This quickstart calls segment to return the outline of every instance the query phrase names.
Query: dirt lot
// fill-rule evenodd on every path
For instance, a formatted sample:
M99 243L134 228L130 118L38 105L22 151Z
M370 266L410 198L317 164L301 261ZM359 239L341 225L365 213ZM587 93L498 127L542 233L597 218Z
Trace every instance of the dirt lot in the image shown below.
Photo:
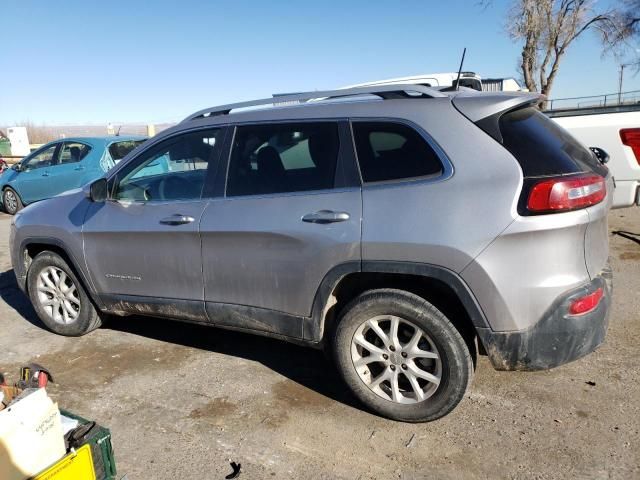
M48 390L65 408L106 425L112 430L119 472L133 479L218 479L230 472L229 459L242 463L242 478L404 478L454 479L473 478L640 478L640 244L617 235L611 235L611 257L614 270L614 307L606 345L588 357L553 371L533 373L505 373L492 370L486 358L481 358L471 391L454 413L436 423L416 425L388 421L365 412L344 389L322 353L259 337L150 318L122 318L83 338L62 338L43 329L25 297L16 288L7 250L9 218L3 215L0 222L0 368L15 378L19 366L33 359L53 369L57 383ZM640 208L613 212L610 217L610 229L640 233Z

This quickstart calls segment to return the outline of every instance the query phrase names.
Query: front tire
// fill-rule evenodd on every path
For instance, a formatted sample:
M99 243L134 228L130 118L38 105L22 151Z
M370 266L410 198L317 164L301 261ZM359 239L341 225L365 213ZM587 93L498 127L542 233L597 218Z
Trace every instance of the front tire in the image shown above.
M410 422L423 422L436 420L451 412L462 400L472 379L474 369L471 354L462 336L449 320L434 306L419 296L404 291L391 289L379 289L365 292L352 301L343 311L335 331L333 351L336 364L347 386L362 403L376 413L395 420Z
M61 256L48 250L36 256L29 267L27 279L28 293L32 304L41 321L52 331L58 334L66 336L80 336L90 332L101 326L102 320L100 316L81 283L73 271Z
M22 202L18 194L11 188L7 187L3 193L3 203L5 212L11 215L14 215L24 207Z

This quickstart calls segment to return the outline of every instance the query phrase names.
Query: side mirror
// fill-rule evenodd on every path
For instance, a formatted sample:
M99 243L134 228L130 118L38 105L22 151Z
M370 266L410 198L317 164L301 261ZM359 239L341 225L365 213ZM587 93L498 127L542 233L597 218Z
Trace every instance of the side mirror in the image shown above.
M19 172L23 171L23 168L21 164L19 163L17 163L12 166L12 167L14 171Z
M94 202L99 203L105 202L107 200L107 196L108 184L106 178L102 178L97 180L90 184L88 195L89 199Z
M589 148L601 164L605 164L609 162L610 158L609 154L604 150L602 148L596 147L589 147Z

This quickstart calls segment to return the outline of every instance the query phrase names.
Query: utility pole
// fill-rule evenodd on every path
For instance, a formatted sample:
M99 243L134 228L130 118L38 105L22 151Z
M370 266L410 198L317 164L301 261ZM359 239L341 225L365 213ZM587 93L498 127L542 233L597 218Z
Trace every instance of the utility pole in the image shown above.
M618 100L618 104L622 104L621 100L623 83L624 67L631 65L629 64L621 64L620 66L619 83Z

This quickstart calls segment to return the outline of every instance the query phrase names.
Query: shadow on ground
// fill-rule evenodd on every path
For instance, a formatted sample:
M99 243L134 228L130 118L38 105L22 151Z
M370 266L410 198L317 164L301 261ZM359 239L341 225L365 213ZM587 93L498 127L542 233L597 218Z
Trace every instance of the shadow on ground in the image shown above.
M132 317L110 317L103 328L132 334L174 344L246 359L258 362L293 381L341 403L360 409L361 407L347 391L334 366L325 356L322 351L290 344L282 341L250 334L153 317L130 316ZM30 323L42 329L46 329L37 316L27 296L19 290L13 270L0 273L0 298Z
M169 320L159 317L113 317L104 328L125 332L174 344L246 359L258 362L293 381L341 403L360 409L361 407L347 391L333 364L327 359L322 351L295 345L282 341L250 334Z
M13 269L0 273L0 298L9 306L18 312L24 318L32 324L42 329L46 328L39 319L28 298L19 288L14 274Z

